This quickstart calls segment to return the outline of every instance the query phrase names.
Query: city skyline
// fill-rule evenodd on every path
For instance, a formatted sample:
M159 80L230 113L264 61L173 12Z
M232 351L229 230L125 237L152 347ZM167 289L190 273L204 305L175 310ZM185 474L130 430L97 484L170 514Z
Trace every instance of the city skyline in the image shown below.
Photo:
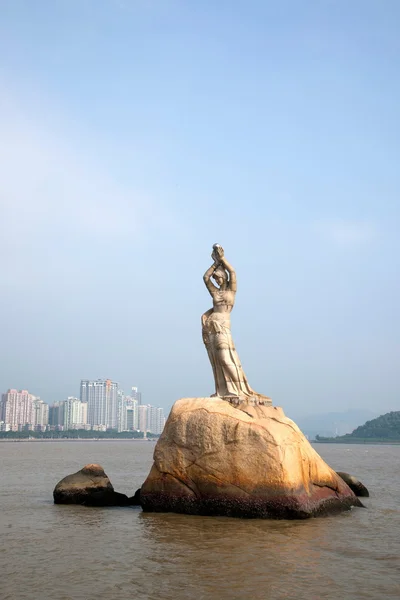
M50 393L50 399L43 400L49 405L58 401L63 401L68 398L80 398L81 381L112 381L114 380L104 377L91 378L93 379L85 378L81 378L78 385L75 384L69 387L69 391L67 390L66 394L62 395L63 397L55 397L61 394ZM122 391L129 390L126 394L135 397L138 401L139 404L143 395L142 389L137 386L127 385L120 385L119 381L114 381L119 387ZM6 385L2 388L9 391L10 389L20 391L29 390L30 386L19 385L9 386ZM41 397L38 393L36 397L41 398ZM75 394L70 392L75 390Z
M69 396L65 399L49 404L26 390L18 390L13 387L1 395L0 406L0 431L20 431L26 429L34 431L83 429L97 431L138 431L146 433L161 434L165 423L164 408L142 403L142 395L137 386L131 386L131 395L127 395L123 390L118 388L118 383L108 380L81 380L80 389L80 398Z

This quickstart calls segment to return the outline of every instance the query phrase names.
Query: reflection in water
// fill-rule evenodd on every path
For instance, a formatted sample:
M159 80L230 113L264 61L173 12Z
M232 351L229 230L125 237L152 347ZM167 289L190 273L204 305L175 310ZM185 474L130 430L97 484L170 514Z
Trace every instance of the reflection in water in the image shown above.
M53 509L55 513L55 519L58 523L59 527L66 527L68 528L74 526L75 523L77 527L93 528L103 527L107 519L107 513L102 508L79 506L69 505L65 506L61 505L54 505Z
M148 549L147 560L168 578L178 569L181 584L195 596L196 591L208 598L240 598L250 593L252 597L265 597L265 593L273 593L274 598L285 597L285 593L299 594L306 578L312 580L317 587L325 585L330 578L321 562L321 553L315 540L327 534L332 523L330 519L291 522L254 520L246 521L231 519L142 513L139 520L143 526L145 543Z
M319 446L318 450L334 468L354 472L370 489L373 495L366 502L369 508L333 517L300 521L269 521L143 513L137 508L93 508L53 505L51 501L53 487L60 478L90 462L98 462L104 466L117 490L131 495L141 484L151 465L153 444L100 443L57 443L57 452L52 451L54 444L2 444L1 478L6 483L0 491L0 526L3 543L0 547L2 600L30 600L34 598L66 600L149 600L162 598L166 600L201 599L219 600L283 598L310 599L399 599L400 513L397 500L400 493L400 481L393 478L392 465L399 464L400 447L369 447L367 454L362 446L348 449L332 446Z

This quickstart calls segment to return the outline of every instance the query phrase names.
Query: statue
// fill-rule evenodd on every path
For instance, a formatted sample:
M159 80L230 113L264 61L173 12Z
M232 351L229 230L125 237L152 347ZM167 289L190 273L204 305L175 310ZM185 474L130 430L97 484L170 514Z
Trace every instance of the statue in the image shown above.
M247 401L253 404L271 405L271 399L256 392L250 387L242 367L234 345L231 333L230 314L234 305L237 288L236 273L225 257L223 248L218 244L214 244L211 256L214 262L204 275L204 282L213 300L213 307L202 315L202 330L203 340L206 347L213 371L216 391L212 396L221 398L237 404ZM212 282L211 277L215 280L216 285Z
M140 489L140 503L145 512L172 512L199 515L223 515L231 517L291 519L333 514L362 504L344 480L323 461L293 421L285 416L282 408L271 405L271 399L255 392L250 386L244 373L231 336L230 314L234 305L237 286L235 271L225 258L223 248L215 243L212 253L213 264L204 274L204 282L213 299L213 307L201 316L203 338L212 367L215 381L215 397L182 398L175 402L154 452L154 463L146 480Z

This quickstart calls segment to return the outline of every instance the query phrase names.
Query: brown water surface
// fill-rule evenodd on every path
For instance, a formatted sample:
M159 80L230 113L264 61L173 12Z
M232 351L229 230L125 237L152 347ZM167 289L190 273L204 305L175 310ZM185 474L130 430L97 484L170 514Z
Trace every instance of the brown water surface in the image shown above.
M53 505L52 492L57 480L91 462L98 462L104 467L117 491L132 495L144 480L150 468L154 443L148 442L117 441L111 442L9 442L0 444L1 461L0 518L0 600L91 600L210 599L214 600L345 599L400 599L400 446L367 446L317 445L316 449L333 468L349 472L359 477L371 491L371 498L366 500L367 509L356 509L339 516L301 521L276 521L199 517L169 514L144 514L137 508L91 508Z

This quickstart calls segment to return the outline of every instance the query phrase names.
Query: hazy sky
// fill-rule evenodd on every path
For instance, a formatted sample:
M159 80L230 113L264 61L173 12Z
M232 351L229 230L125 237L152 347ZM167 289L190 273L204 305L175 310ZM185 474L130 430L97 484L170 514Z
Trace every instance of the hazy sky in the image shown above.
M201 276L211 263L211 245L219 241L238 272L238 295L232 318L233 336L251 385L293 415L363 407L382 412L400 409L400 236L400 119L400 3L396 0L249 0L23 0L0 0L0 155L1 233L0 390L12 387L28 389L50 403L78 393L80 378L112 378L126 388L138 384L146 401L167 408L179 397L208 395L214 391L211 368L201 338L200 315L212 305Z

